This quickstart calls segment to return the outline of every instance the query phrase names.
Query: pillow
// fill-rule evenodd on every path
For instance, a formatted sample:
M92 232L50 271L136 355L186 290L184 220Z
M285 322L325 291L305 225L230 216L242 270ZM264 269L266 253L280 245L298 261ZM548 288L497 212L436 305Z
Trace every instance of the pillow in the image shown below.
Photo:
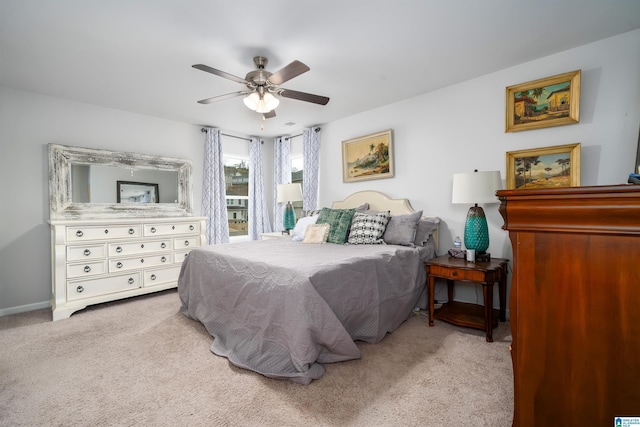
M439 222L439 218L435 218L425 219L423 218L419 220L417 227L414 243L417 246L423 246L429 238L438 227Z
M304 211L304 216L309 216L318 215L321 211L321 209L317 210L314 210ZM364 211L370 208L368 203L365 203L355 208L356 212L360 211Z
M328 224L311 224L306 227L304 238L301 243L323 244L327 241L328 233L329 235L330 225Z
M329 236L328 234L327 242L339 244L344 244L346 239L346 238L355 209L337 209L323 208L320 213L318 218L315 224L321 224L325 223L330 225Z
M300 218L296 224L293 233L292 241L299 242L303 240L305 235L305 231L308 226L316 223L317 218L318 220L318 215L314 215L316 216L311 216Z
M422 215L422 210L411 214L401 215L395 215L390 218L383 236L384 242L388 244L399 245L414 247L414 242L416 235L418 222Z
M384 244L382 237L385 231L390 215L388 211L384 212L380 212L373 215L355 212L351 225L348 240L348 244Z

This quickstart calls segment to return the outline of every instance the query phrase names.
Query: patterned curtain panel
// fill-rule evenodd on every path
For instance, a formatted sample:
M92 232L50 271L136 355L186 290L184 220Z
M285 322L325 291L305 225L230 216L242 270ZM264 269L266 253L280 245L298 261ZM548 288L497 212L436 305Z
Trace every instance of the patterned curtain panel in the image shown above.
M303 211L309 211L316 210L317 206L319 190L319 176L320 154L320 127L303 129Z
M225 194L226 194L222 145L220 139L220 130L209 128L206 131L204 161L204 174L202 204L203 213L207 218L207 226L206 233L207 244L229 243L229 235L228 220Z
M291 173L290 150L291 143L289 137L276 137L274 141L274 187L273 195L274 217L274 227L275 231L281 231L284 229L283 224L283 204L277 202L277 185L291 183Z
M258 240L261 233L270 232L272 231L267 208L264 185L263 164L262 155L263 147L263 143L256 138L251 138L249 145L250 162L249 171L249 185L248 189L249 201L249 207L248 211L249 215L249 227L248 231L250 240Z

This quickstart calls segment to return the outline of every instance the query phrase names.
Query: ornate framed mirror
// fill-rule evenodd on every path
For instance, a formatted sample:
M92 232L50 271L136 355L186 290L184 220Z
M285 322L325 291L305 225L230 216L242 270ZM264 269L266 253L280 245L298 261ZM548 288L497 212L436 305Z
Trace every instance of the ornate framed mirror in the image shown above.
M75 147L49 143L49 193L50 219L80 219L126 217L156 217L191 216L193 212L192 205L192 166L189 160L134 153ZM118 197L118 181L143 182L153 187L159 198L158 203L131 203Z

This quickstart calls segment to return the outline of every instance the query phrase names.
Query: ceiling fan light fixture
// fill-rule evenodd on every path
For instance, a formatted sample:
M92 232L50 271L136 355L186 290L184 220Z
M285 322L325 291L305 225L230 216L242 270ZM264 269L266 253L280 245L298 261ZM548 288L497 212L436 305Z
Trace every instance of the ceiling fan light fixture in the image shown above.
M256 92L249 94L243 101L248 108L259 113L267 113L271 111L276 108L279 104L279 100L270 93L266 93L261 96Z

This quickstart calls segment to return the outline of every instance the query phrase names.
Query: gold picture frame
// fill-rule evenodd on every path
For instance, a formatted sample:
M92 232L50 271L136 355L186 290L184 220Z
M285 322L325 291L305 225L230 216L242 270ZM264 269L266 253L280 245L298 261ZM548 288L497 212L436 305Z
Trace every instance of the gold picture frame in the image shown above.
M506 168L507 174L506 189L522 189L568 187L580 186L580 157L581 143L506 152Z
M581 70L574 71L528 82L506 87L506 132L512 132L579 123Z
M353 182L378 179L390 178L394 176L392 136L392 129L383 131L347 140L342 142L343 182Z

